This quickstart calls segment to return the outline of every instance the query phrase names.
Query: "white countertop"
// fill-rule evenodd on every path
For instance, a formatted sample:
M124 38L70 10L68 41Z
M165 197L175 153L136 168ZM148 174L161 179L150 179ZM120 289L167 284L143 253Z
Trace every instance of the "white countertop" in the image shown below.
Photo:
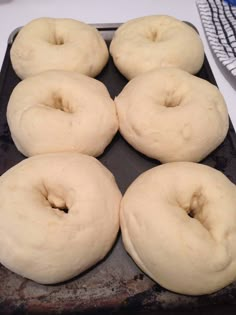
M195 25L199 32L205 48L205 52L219 88L224 96L228 107L229 114L236 129L236 99L235 95L236 83L236 79L233 79L228 72L221 67L215 59L210 49L207 41L204 32L198 12L195 0L39 0L0 0L0 65L3 61L7 45L7 41L10 33L16 28L25 24L35 18L44 16L51 17L68 17L80 20L89 23L114 23L123 22L136 17L155 14L164 14L171 15L182 20L188 21Z

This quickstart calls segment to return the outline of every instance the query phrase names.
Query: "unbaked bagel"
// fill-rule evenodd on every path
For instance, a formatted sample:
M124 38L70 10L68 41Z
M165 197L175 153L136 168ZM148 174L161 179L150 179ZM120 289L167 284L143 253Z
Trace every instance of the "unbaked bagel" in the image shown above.
M103 69L108 60L108 50L105 42L99 32L94 27L79 21L71 19L40 18L32 21L25 25L19 32L13 43L10 53L11 61L16 74L22 79L48 70L59 70L74 71L94 77Z
M110 249L116 237L119 227L119 206L121 198L121 194L115 182L113 175L95 158L75 153L41 155L29 158L18 164L1 176L0 181L0 262L9 269L14 272L37 282L47 284L61 282L76 276L102 259Z
M118 123L115 105L106 88L102 83L94 79L81 74L71 72L59 71L48 71L28 78L20 82L13 91L10 98L7 109L7 119L13 140L18 150L26 156L30 156L38 154L70 151L74 151L90 155L97 156L101 154L112 139L118 128Z
M148 16L134 19L127 22L119 27L114 36L110 46L110 52L116 66L119 70L127 79L131 79L139 74L161 67L177 67L194 74L198 72L202 66L204 59L204 50L202 42L196 31L190 26L185 23L180 21L173 17L167 16L157 15L155 16Z
M156 167L139 176L130 186L122 199L120 216L123 241L127 250L139 267L153 279L167 289L183 294L198 295L212 293L226 286L236 280L236 189L234 184L227 179L221 172L204 165L188 162L173 162Z
M137 150L150 157L157 159L163 163L177 161L200 161L216 148L224 139L228 130L229 122L226 104L223 97L217 88L207 81L194 76L180 69L168 68L162 69L154 70L136 77L129 82L115 100L118 113L121 133L128 142Z

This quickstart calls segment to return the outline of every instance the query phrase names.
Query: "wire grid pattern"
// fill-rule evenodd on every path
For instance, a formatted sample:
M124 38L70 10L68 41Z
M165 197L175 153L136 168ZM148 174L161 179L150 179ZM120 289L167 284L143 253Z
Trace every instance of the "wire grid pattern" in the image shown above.
M211 47L213 51L221 63L231 72L233 76L236 76L236 7L232 6L228 4L222 0L197 0L196 2L204 29L208 40Z

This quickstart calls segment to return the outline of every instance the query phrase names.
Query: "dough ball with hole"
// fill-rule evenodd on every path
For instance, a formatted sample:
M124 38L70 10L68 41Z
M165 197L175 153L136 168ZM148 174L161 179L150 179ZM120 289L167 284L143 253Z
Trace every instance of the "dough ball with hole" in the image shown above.
M114 36L110 46L110 52L116 66L119 70L128 80L140 74L157 68L176 67L193 74L197 73L203 65L204 57L204 48L201 40L194 28L183 22L171 16L157 15L137 18L129 21L119 27Z
M223 97L219 90L213 85L207 81L194 76L180 69L168 68L162 69L154 70L136 77L129 82L115 100L119 117L120 131L124 137L135 149L152 158L155 158L163 163L177 161L200 161L221 144L227 134L229 123L227 107Z
M30 156L38 154L69 151L74 151L94 156L99 156L110 142L117 131L118 127L118 123L115 105L103 83L84 75L73 72L57 71L48 71L28 78L20 82L13 91L10 98L7 109L7 119L11 133L12 138L18 150L26 156Z
M107 62L109 56L107 47L105 42L98 30L94 27L85 23L73 19L39 18L28 23L20 30L13 43L10 54L12 65L17 75L22 79L48 70L58 70L75 71L93 77L99 74Z
M123 242L128 252L141 269L162 286L178 293L196 295L212 293L226 286L236 280L236 186L220 172L207 166L189 162L173 162L156 167L144 173L133 182L126 192L122 200L120 217Z
M119 227L119 210L121 195L113 176L99 161L92 157L76 153L60 153L35 156L27 159L16 165L0 177L0 196L1 200L0 213L0 262L12 271L22 276L40 283L49 284L65 281L81 273L95 264L105 256L111 248L116 238Z

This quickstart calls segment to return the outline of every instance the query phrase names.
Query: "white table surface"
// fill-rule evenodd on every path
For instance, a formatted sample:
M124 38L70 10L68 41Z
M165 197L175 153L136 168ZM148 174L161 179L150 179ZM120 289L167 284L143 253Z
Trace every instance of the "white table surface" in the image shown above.
M219 88L224 96L228 107L229 114L236 129L236 100L235 96L236 80L226 71L224 71L212 54L205 36L197 8L195 0L39 0L0 0L0 64L2 64L6 49L9 34L16 28L25 24L35 18L44 16L51 17L68 17L80 20L89 23L110 23L123 22L136 17L154 14L164 14L171 15L179 19L191 22L197 27L204 44L205 52L216 80Z

